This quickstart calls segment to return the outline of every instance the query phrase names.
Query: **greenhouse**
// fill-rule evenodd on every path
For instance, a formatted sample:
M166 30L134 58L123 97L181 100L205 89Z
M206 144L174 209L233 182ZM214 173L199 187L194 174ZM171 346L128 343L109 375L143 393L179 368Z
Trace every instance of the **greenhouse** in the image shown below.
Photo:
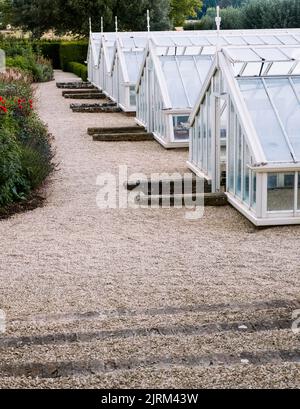
M103 91L105 95L110 98L112 97L112 83L111 68L114 49L115 44L115 40L106 40L102 39L99 53L98 58L98 74L95 83L96 87Z
M111 74L112 78L112 92L111 99L116 102L117 102L121 109L126 112L136 112L136 94L135 90L138 77L142 63L145 49L148 39L144 37L138 37L136 38L118 38L115 43L112 60Z
M137 86L137 122L141 125L146 127L149 132L152 132L157 141L162 144L165 148L180 147L187 147L189 139L188 118L197 99L203 83L212 63L212 56L207 56L199 55L199 46L195 55L191 53L180 55L157 55L157 49L149 44L144 59Z
M256 225L300 224L300 46L278 46L225 47L217 53L190 119L191 127L189 169L211 181L213 193L222 190L221 182L222 176L226 175L226 192L229 202Z
M142 55L146 48L149 40L155 46L157 55L183 55L190 54L215 55L217 43L224 46L234 45L238 46L253 45L300 45L300 31L296 29L290 30L264 30L224 31L218 36L216 31L168 32L126 32L104 33L90 33L88 56L88 79L111 99L117 102L124 111L133 113L136 109L135 96L135 89L141 64L143 60Z
M99 69L98 62L100 50L102 39L102 34L100 33L90 33L90 34L87 59L88 71L88 78L91 83L96 86L97 86L97 80L99 73Z

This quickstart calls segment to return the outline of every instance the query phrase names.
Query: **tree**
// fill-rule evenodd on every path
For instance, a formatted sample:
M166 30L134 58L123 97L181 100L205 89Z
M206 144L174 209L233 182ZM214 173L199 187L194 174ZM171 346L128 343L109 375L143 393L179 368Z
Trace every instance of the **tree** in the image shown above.
M147 24L146 19L147 8L150 10L152 30L164 30L170 28L169 11L170 13L169 0L136 0L132 1L124 0L23 0L12 0L13 8L14 24L26 30L32 31L34 35L40 35L51 28L60 33L70 32L87 36L89 32L89 17L92 17L92 25L93 31L100 31L101 25L101 16L104 20L104 27L105 31L115 31L114 16L118 16L119 30L138 31L146 31Z
M170 21L169 17L170 9L170 4L169 0L141 0L137 1L119 0L113 0L112 11L113 16L118 16L120 30L134 31L132 30L141 31L146 31L147 25L146 15L148 9L150 10L151 24L151 30L165 30L170 28ZM114 31L114 20L112 19L109 29Z
M0 28L5 28L11 21L11 0L0 0Z
M174 26L182 26L187 18L189 16L194 17L192 16L196 16L198 11L201 10L203 5L202 0L171 0L170 7L170 17L172 22Z
M251 0L242 8L243 20L243 28L251 29L272 28L296 28L300 26L300 7L299 0Z
M43 0L43 2L36 0L12 0L11 2L12 16L11 21L14 26L19 27L32 31L35 36L42 35L45 31L55 27L58 20L57 7L58 9L58 0Z

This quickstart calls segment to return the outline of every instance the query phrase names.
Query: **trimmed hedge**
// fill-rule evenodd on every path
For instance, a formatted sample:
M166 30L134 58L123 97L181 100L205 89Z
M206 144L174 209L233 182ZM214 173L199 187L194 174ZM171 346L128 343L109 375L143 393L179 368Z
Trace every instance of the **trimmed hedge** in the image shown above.
M60 55L61 69L64 71L68 71L69 67L69 63L76 62L82 64L84 64L87 58L88 47L88 43L85 41L78 41L76 42L71 41L67 42L62 42L60 46Z
M87 81L88 73L87 66L83 64L75 62L70 62L67 67L69 71L75 74L79 77L84 81Z
M33 47L34 51L40 54L45 58L51 61L54 69L61 69L60 54L60 48L61 42L59 41L37 41L33 43Z

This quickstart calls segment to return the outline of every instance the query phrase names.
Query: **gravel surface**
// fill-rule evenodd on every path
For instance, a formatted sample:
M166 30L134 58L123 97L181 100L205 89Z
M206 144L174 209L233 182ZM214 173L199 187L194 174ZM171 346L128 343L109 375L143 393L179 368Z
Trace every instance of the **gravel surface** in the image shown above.
M87 333L93 331L196 325L219 322L236 322L289 319L295 307L256 309L254 303L278 300L291 301L300 300L299 282L300 264L299 260L300 226L257 229L231 207L206 208L204 217L197 221L185 220L185 209L116 209L102 210L97 207L97 176L105 172L118 175L118 165L127 165L129 173L186 172L187 149L165 151L157 142L121 143L93 142L86 132L88 127L126 126L135 124L134 119L120 114L73 114L69 107L70 101L62 98L60 89L52 82L39 85L37 91L37 110L55 137L57 169L47 184L47 200L44 207L0 222L0 307L7 313L7 334L0 335L0 361L13 368L24 363L74 362L93 359L112 359L125 360L129 358L179 356L257 351L296 350L300 340L291 330L275 328L261 332L242 334L181 335L111 339L104 342L95 339L67 344L26 345L18 347L1 347L1 341L7 337L42 336L49 334ZM297 364L276 362L264 365L240 365L206 368L175 365L170 368L156 366L114 371L110 373L49 379L19 375L13 377L3 370L0 387L215 387L300 387L300 370ZM75 76L57 71L55 76L58 81L71 80ZM193 307L214 306L214 311L194 312ZM177 314L162 311L169 307L183 309ZM235 309L231 304L244 304L244 310ZM156 315L152 309L161 309Z

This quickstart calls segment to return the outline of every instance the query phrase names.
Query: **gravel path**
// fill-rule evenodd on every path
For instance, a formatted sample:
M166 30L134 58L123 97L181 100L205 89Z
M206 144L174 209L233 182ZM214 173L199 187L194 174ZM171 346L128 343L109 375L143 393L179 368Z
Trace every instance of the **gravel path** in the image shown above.
M129 172L186 172L187 150L167 151L155 142L125 143L96 143L86 134L87 127L134 125L134 119L120 114L73 114L69 108L70 100L63 99L60 90L53 83L39 84L37 92L37 110L55 138L59 168L49 181L47 202L44 207L0 222L0 306L7 314L7 334L0 336L0 359L4 367L0 365L0 387L166 387L300 387L300 373L298 364L285 362L281 358L241 365L226 364L209 368L199 364L186 365L185 357L221 353L228 354L276 352L300 349L299 338L290 329L273 326L261 332L242 334L235 331L224 334L217 329L214 333L186 331L187 327L224 322L239 323L290 319L299 299L300 264L299 259L300 227L294 226L257 230L231 207L207 208L203 219L192 222L184 219L185 209L130 210L126 209L99 210L96 204L97 190L96 177L103 172L117 173L119 164L128 166ZM109 370L74 371L61 366L61 374L49 378L49 366L69 362L88 362L92 360L117 361ZM36 337L32 345L4 347L1 341L25 336ZM56 340L55 334L90 334L91 338L76 338L74 342ZM140 328L149 329L149 336L139 335L132 338L123 335ZM181 333L165 334L153 328L182 328ZM72 74L56 72L56 80L72 79ZM114 331L104 339L99 339L99 331ZM134 361L130 370L123 367L128 358ZM39 340L47 334L52 334L52 342ZM30 369L33 362L44 365L42 369ZM277 300L283 300L287 305L276 305ZM175 362L166 362L166 356Z

